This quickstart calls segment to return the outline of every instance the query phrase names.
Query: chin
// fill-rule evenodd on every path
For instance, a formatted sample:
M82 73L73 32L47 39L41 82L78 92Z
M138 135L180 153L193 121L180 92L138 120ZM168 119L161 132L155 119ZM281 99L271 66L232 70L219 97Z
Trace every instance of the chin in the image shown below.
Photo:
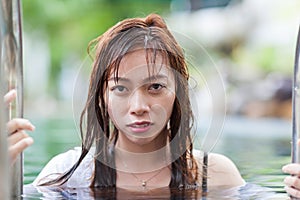
M131 141L131 142L140 146L142 146L146 145L150 143L154 140L155 137L139 138L133 136L129 136L129 138Z

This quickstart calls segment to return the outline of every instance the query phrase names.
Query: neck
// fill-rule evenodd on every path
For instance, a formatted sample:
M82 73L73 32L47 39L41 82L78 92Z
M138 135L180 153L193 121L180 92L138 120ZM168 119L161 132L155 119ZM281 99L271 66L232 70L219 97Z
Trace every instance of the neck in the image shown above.
M116 144L115 151L115 158L117 170L130 173L144 173L154 171L170 165L171 162L170 147L168 142L164 142L165 145L158 149L154 151L147 151L134 152L125 150L117 145Z
M134 153L147 153L151 152L156 151L166 146L167 142L167 134L168 132L165 128L161 133L154 138L134 138L131 136L126 135L123 133L119 132L118 138L117 142L116 147L121 149L122 150Z
M167 166L171 163L171 159L170 155L169 146L165 147L167 148L163 148L157 151L148 153L134 153L122 150L118 148L115 149L115 153L116 165L117 170L130 173L145 173L154 171L162 168Z

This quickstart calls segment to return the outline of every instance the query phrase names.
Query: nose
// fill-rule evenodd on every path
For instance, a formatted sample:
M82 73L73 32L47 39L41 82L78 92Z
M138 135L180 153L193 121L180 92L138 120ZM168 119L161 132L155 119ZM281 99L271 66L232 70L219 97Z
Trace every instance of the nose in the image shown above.
M145 94L139 89L135 91L134 91L130 98L128 103L130 108L130 114L135 115L141 116L142 115L149 112L150 110L150 106L148 102L149 97L147 98Z

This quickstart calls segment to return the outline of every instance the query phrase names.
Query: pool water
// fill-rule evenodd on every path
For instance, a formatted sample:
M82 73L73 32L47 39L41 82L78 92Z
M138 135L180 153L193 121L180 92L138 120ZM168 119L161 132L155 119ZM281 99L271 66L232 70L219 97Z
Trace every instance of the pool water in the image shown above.
M283 189L284 186L282 181L285 176L281 171L281 167L285 164L290 162L290 145L291 125L289 121L274 119L264 119L256 120L239 117L227 117L223 133L213 152L221 153L229 157L235 162L247 184L241 188L223 189L219 188L209 191L208 195L202 198L199 190L189 192L184 194L167 189L163 189L152 191L142 191L141 193L127 192L123 190L114 191L106 190L92 190L88 188L67 189L57 188L48 189L44 188L40 189L34 188L29 185L35 178L40 171L50 158L57 154L61 153L80 145L80 138L72 119L60 118L62 119L30 119L35 122L36 130L32 135L35 140L35 144L24 152L24 185L24 199L47 199L51 197L53 199L84 199L108 199L111 197L119 197L120 195L126 199L160 199L164 198L169 199L237 199L283 199L288 197Z
M135 191L131 191L120 189L113 189L105 188L107 189L91 188L61 188L45 187L37 188L27 185L24 188L25 195L23 195L23 199L131 199L129 200L136 199L191 199L214 200L218 199L222 200L229 199L227 200L252 199L271 200L282 199L288 197L284 194L280 194L276 193L271 189L253 184L248 184L244 185L246 186L235 188L229 189L225 189L219 188L210 190L206 195L202 195L201 190L196 189L185 191L176 189L162 188L153 190Z

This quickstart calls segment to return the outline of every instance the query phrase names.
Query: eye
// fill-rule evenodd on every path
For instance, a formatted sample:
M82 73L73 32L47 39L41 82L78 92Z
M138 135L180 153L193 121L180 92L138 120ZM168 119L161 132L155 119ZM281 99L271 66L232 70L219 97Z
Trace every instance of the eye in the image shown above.
M158 92L162 89L166 87L165 86L159 83L154 83L150 85L148 89L149 90L152 92L158 93L156 92Z
M117 86L112 87L111 90L112 91L118 94L126 94L124 93L128 92L128 90L125 86L119 85L115 85Z

